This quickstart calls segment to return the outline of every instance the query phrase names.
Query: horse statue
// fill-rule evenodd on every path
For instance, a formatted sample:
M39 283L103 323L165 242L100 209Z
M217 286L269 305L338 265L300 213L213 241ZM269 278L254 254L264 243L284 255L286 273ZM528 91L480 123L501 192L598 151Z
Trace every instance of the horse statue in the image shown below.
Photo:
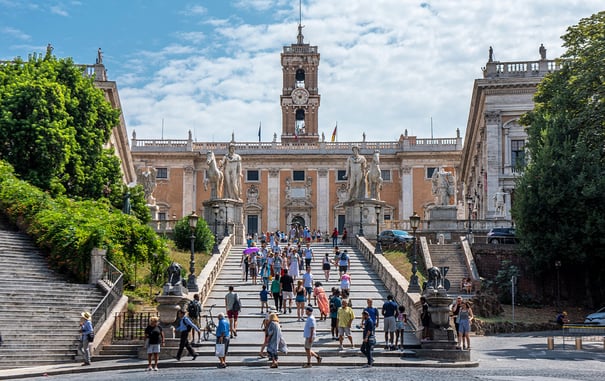
M380 193L382 186L383 181L379 164L380 163L379 152L380 151L376 150L373 155L368 172L367 178L369 189L369 197L372 199L380 200Z
M215 156L213 151L208 151L206 155L206 163L208 166L207 175L204 181L204 190L207 191L207 185L209 181L211 185L211 199L222 198L223 192L224 174L220 171L216 161Z

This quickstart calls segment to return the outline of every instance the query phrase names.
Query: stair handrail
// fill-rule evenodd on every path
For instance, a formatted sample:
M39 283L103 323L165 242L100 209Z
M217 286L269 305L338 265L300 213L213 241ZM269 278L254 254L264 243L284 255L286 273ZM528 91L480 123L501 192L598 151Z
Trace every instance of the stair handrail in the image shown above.
M471 275L472 281L475 285L478 290L481 284L481 279L478 272L472 251L472 247L469 240L466 236L461 236L460 239L464 254L464 259L467 270L470 275Z
M105 258L103 258L103 272L99 282L106 291L106 295L93 310L91 319L94 327L102 325L105 321L112 310L123 294L123 273L119 270L110 262Z

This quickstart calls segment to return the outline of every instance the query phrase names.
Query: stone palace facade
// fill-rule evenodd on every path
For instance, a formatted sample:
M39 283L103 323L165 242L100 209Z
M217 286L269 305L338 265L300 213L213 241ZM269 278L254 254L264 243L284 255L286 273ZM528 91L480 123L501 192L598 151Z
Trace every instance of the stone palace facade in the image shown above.
M128 145L124 120L115 130L111 143L122 160L128 183L135 174L154 172L155 180L151 204L153 216L159 230L170 226L161 222L178 219L194 211L203 216L209 215L208 207L219 206L216 218L220 232L233 232L236 225L243 226L243 234L249 234L288 229L292 223L326 232L338 227L356 228L346 221L347 182L344 178L346 163L355 145L370 164L375 152L379 152L383 184L379 197L384 206L378 219L372 208L358 208L361 220L375 226L409 229L409 217L415 211L426 219L426 210L435 204L431 181L433 174L442 169L452 174L456 190L448 203L457 207L457 217L452 230L465 231L470 217L476 230L511 225L510 208L514 200L514 182L524 165L525 130L518 122L522 114L533 108L533 95L537 85L546 73L557 69L556 61L546 60L546 49L540 47L540 60L523 62L493 62L491 51L481 79L477 79L474 84L464 145L458 129L450 137L430 139L407 135L407 131L392 131L399 139L392 141L365 141L351 142L332 142L319 135L318 117L320 98L317 71L320 58L317 47L304 43L300 25L296 43L284 47L281 55L283 86L280 102L282 113L282 134L269 142L240 142L232 135L231 141L219 142L193 141L191 134L183 139L138 138L134 131ZM218 162L226 155L231 143L242 160L241 215L230 215L227 207L215 202L208 183L208 158L211 151ZM115 83L107 81L100 54L97 65L90 65L89 70L115 107L120 107ZM365 233L375 237L376 231Z

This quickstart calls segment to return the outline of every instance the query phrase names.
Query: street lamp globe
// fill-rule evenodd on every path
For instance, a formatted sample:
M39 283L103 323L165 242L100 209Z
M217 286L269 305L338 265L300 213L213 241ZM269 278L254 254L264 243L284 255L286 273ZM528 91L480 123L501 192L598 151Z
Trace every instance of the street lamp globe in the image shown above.
M188 216L188 222L191 230L194 231L195 231L199 217L196 213L195 211L192 211L191 215Z

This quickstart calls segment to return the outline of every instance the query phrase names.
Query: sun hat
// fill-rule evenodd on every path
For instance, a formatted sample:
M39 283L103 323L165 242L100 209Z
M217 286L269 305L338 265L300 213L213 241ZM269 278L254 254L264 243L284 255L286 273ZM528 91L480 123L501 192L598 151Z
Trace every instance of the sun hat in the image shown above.
M81 317L87 320L90 320L92 316L91 315L89 312L82 312L81 315Z

